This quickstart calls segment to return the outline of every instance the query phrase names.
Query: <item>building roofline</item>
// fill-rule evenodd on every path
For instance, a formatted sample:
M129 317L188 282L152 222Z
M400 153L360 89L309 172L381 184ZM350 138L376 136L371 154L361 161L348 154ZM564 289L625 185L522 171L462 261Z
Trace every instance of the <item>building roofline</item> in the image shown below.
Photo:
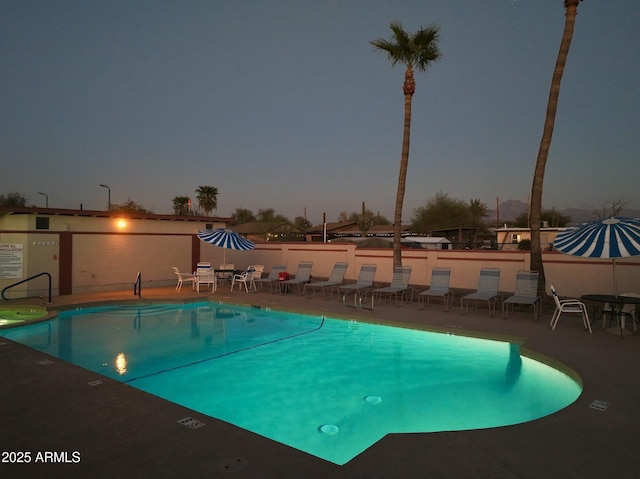
M0 216L8 215L31 214L39 215L62 216L90 217L138 219L149 220L181 221L192 222L222 222L227 223L231 221L231 217L186 216L188 215L165 215L150 213L141 213L116 211L86 210L32 207L14 207L0 206Z

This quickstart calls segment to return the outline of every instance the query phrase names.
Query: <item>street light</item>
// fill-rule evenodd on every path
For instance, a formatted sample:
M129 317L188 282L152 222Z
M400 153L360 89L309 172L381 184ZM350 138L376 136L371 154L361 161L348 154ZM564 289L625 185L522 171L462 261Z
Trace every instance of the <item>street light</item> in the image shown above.
M104 184L100 184L99 186L107 189L108 191L108 211L112 210L111 209L111 196L110 187Z
M38 192L39 195L41 195L45 196L45 207L48 208L48 196L47 194L42 192Z

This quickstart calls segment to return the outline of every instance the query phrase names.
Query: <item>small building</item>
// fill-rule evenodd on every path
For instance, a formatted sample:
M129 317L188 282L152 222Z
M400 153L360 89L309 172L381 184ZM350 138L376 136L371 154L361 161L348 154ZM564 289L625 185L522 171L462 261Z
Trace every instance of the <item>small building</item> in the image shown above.
M147 284L164 285L173 265L186 272L193 271L202 254L214 248L198 239L198 230L225 227L231 218L195 216L165 215L144 213L25 207L0 207L0 290L8 287L19 296L43 295L48 288L47 277L54 295L62 295L122 289L136 281L137 274L144 267L143 281Z
M353 238L394 237L393 225L373 225L365 232L361 231L358 226L357 222L332 222L325 225L319 225L309 228L306 233L307 241L317 241L322 242L326 232L326 239L329 241L339 238ZM415 234L410 232L410 225L402 225L401 232L403 237Z
M506 224L501 228L495 230L497 238L498 249L505 250L515 250L519 249L518 245L523 241L531 241L531 232L530 228L514 227L507 227ZM541 227L540 234L541 250L551 251L553 248L553 242L557 235L567 229L566 227Z
M452 249L452 242L448 239L444 237L419 237L413 236L405 240L413 243L417 243L423 248L433 250L445 250Z

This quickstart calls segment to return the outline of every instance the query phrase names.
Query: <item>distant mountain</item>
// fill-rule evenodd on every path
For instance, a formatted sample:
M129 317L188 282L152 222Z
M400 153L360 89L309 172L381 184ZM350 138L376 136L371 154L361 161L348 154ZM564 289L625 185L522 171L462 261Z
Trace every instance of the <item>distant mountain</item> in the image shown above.
M528 204L519 200L507 200L499 204L499 221L501 226L505 223L513 222L518 216L528 211ZM594 210L586 208L582 209L569 207L565 209L557 210L558 213L571 218L571 224L579 224L596 219L596 214ZM635 218L640 218L640 210L636 209L632 209L624 208L621 213L623 216L627 216ZM489 217L492 222L496 223L496 211L494 209Z

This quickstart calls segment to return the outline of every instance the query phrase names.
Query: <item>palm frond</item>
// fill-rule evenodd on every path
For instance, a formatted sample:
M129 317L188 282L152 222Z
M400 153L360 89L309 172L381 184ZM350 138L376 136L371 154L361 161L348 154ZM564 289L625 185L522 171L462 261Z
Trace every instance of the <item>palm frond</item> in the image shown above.
M405 31L400 22L395 21L390 24L392 35L390 39L379 38L370 42L374 47L384 51L391 62L392 66L399 62L410 68L416 67L420 71L426 70L427 66L434 61L439 58L440 54L438 47L438 26L431 26L427 28L422 28L415 34L411 34Z

